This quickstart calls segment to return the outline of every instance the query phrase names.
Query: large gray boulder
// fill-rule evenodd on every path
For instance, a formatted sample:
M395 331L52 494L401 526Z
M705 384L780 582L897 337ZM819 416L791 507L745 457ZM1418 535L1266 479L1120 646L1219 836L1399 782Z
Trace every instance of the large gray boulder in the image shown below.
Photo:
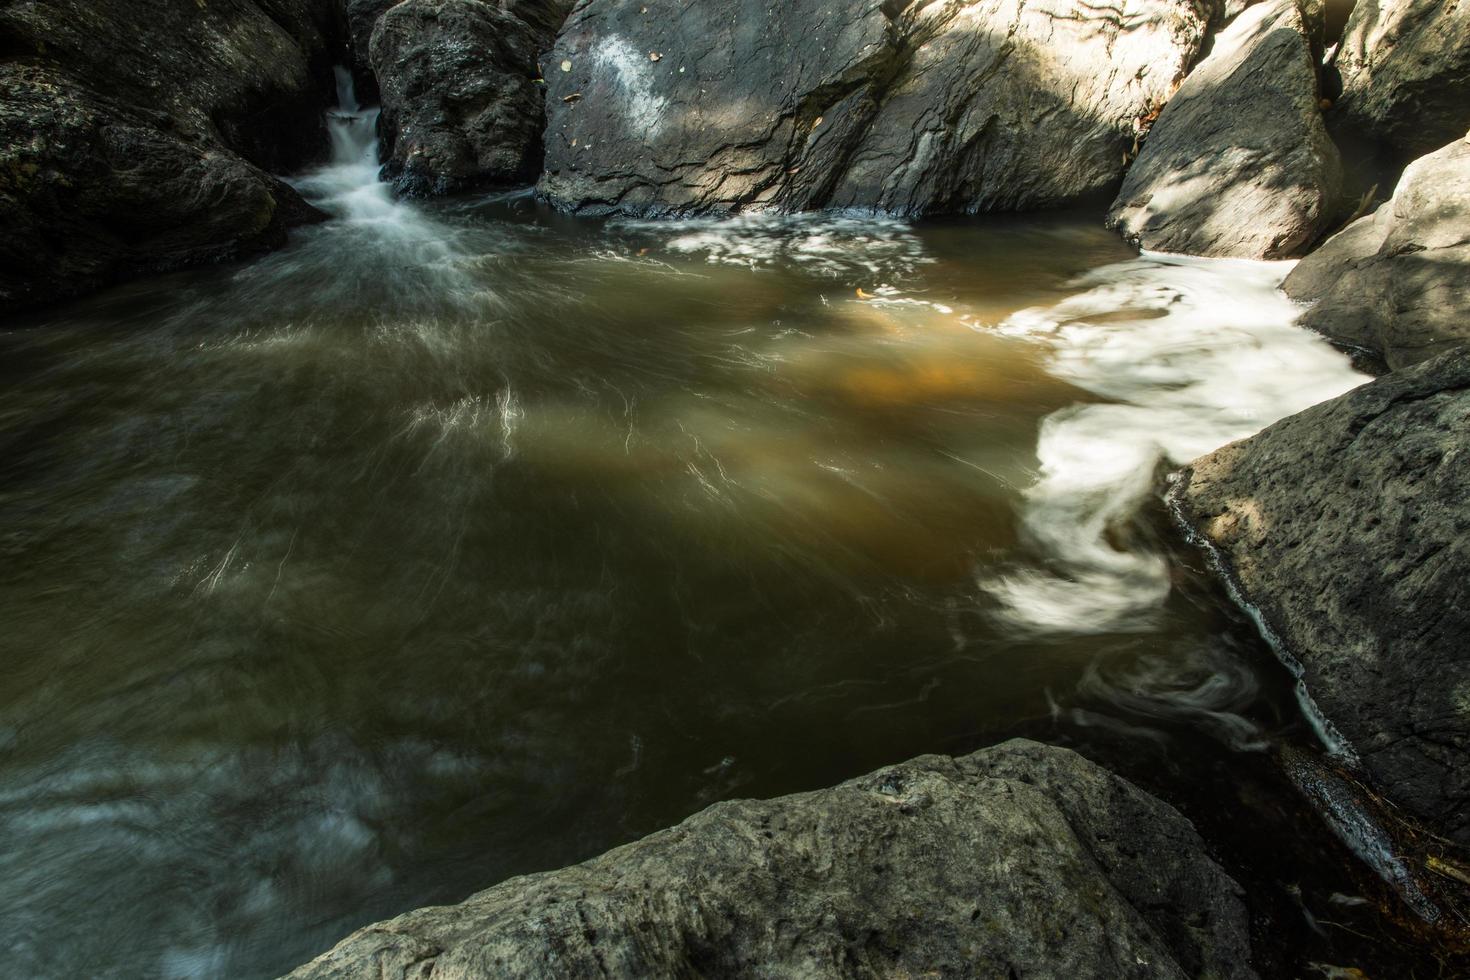
M1330 117L1334 130L1366 135L1386 146L1403 161L1432 151L1470 129L1470 5L1460 0L1359 0L1348 22L1336 65L1342 76L1343 91Z
M1213 5L1205 0L1136 0L1080 8L1069 0L870 0L844 5L821 0L712 0L695 4L658 0L581 0L544 65L548 86L545 171L539 189L553 204L587 213L682 214L744 210L870 209L907 215L1030 209L1065 204L1115 188L1136 137L1172 93L1201 48Z
M1470 600L1470 506L1470 349L1460 347L1415 367L1398 371L1196 461L1176 498L1187 520L1220 552L1240 587L1288 652L1302 664L1307 692L1357 751L1368 774L1402 806L1443 834L1470 845Z
M268 173L298 166L327 149L321 118L331 90L329 45L338 14L332 0L210 0L209 4L141 0L53 0L0 5L0 213L0 311L6 312L88 291L125 277L226 258L279 245L292 225L320 217L292 189Z
M1253 976L1245 915L1236 885L1204 854L1202 842L1188 822L1170 807L1065 749L1016 740L960 759L929 755L831 788L767 801L719 803L679 825L572 868L511 879L456 906L426 908L365 928L291 975L296 980L381 978L644 977L998 977L1237 978Z
M1249 258L1282 258L1300 255L1325 232L1341 187L1342 171L1338 151L1327 132L1318 106L1316 67L1295 0L1272 0L1247 8L1216 38L1212 51L1187 78L1153 126L1110 211L1108 223L1145 249L1186 254Z
M416 196L443 194L485 184L530 183L542 169L543 93L537 56L550 45L571 0L405 0L388 8L377 20L370 39L371 62L381 93L381 127L391 147L383 172L400 193Z
M1391 368L1414 364L1450 347L1470 341L1470 141L1459 139L1406 168L1391 200L1329 239L1320 249L1303 259L1283 284L1291 298L1316 304L1303 315L1302 323L1345 347L1361 349Z

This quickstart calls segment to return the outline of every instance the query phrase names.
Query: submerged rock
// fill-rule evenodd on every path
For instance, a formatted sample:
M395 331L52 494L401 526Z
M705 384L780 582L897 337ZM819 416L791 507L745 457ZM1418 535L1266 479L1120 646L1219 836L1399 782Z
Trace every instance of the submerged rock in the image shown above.
M869 0L849 5L816 0L712 0L691 5L655 0L585 0L570 16L544 66L548 85L545 171L539 190L556 205L588 213L681 214L759 209L857 208L904 214L1034 209L1064 204L1114 189L1137 134L1161 107L1202 47L1212 6L1207 0L1131 0L1118 6L1085 6L1048 0Z
M1211 53L1191 73L1156 121L1109 214L1109 224L1146 249L1195 255L1252 258L1285 258L1302 254L1327 228L1342 181L1340 158L1322 120L1318 104L1315 64L1295 0L1273 0L1248 8L1217 36Z
M1303 259L1288 277L1283 287L1294 300L1315 302L1301 322L1339 344L1367 351L1392 369L1422 361L1450 347L1470 341L1470 142L1459 140L1414 162L1406 169L1391 200L1330 238L1320 249Z
M359 931L291 976L299 980L372 976L537 977L794 976L971 976L1252 977L1246 918L1237 886L1205 855L1200 837L1178 812L1068 750L1017 740L958 759L929 755L828 789L770 800L722 802L671 828L572 868L511 879L456 906L421 909Z
M211 0L205 3L124 3L113 0L55 0L0 7L0 170L0 309L8 311L85 292L128 276L225 258L281 244L289 226L319 217L292 189L265 171L298 166L326 147L321 121L330 75L327 41L336 19L330 0Z
M1368 773L1394 800L1445 835L1470 844L1470 609L1470 511L1464 504L1470 481L1470 348L1460 347L1417 366L1393 373L1196 461L1176 499L1184 516L1219 551L1239 586L1287 651L1301 663L1308 693L1355 749Z
M1403 161L1433 150L1470 129L1470 4L1453 0L1359 0L1350 18L1335 64L1343 79L1343 91L1330 117L1335 130L1365 134L1387 147Z
M483 183L530 183L542 169L543 90L537 56L549 45L570 4L568 0L406 0L383 12L372 32L371 61L381 92L383 130L392 147L383 175L402 193L413 195L442 194Z

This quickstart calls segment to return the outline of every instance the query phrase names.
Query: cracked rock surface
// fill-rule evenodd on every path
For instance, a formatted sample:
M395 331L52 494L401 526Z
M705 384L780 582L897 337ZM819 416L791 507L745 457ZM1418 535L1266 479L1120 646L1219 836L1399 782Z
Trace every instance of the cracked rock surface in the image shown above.
M1240 587L1303 668L1307 690L1360 756L1369 775L1398 803L1445 836L1470 844L1470 619L1470 512L1464 504L1470 483L1470 349L1459 347L1414 367L1397 371L1196 461L1177 499L1185 516L1222 554Z
M1208 0L1127 0L1115 5L1081 5L1065 0L874 0L843 4L814 0L580 0L544 62L547 84L546 163L539 190L560 207L588 213L685 214L743 210L868 209L907 215L1044 208L1113 191L1140 130L1167 99L1202 47L1213 6Z
M327 148L320 118L330 90L329 39L338 14L330 0L211 0L207 4L139 0L54 0L0 5L0 215L0 309L5 312L82 293L127 277L228 258L282 244L289 226L321 217L295 191L269 173L299 166Z
M543 86L539 81L538 54L550 44L571 0L406 0L388 7L377 19L370 42L371 61L381 93L382 129L392 146L383 173L399 193L417 196L445 194L485 184L507 184L533 181L540 172L542 152Z
M1208 858L1192 825L1170 807L1068 750L1017 739L961 758L926 756L823 790L770 800L722 802L668 829L574 867L512 879L454 906L421 909L359 931L290 976L296 980L344 978L672 977L1108 976L1121 978L1252 977L1246 917L1236 884Z
M1414 162L1405 170L1391 200L1338 233L1298 264L1282 287L1294 300L1315 302L1300 322L1343 346L1367 351L1392 369L1416 363L1470 340L1470 142L1464 137Z
M1108 224L1145 249L1196 255L1261 259L1298 257L1325 232L1343 180L1339 153L1327 132L1318 106L1315 65L1296 0L1272 0L1248 8L1216 37L1211 53L1192 71L1154 125L1110 212Z

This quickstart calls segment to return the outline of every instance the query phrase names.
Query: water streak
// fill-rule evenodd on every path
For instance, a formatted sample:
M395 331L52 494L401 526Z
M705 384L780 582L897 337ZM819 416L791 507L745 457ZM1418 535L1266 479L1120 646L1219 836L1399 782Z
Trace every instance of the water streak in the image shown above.
M1039 480L1026 493L1022 519L1027 538L1042 558L1042 566L985 576L981 585L1000 601L999 617L1026 632L1095 632L1150 628L1171 584L1164 557L1130 540L1131 521L1156 485L1160 465L1177 466L1359 385L1366 379L1322 339L1293 325L1300 310L1277 289L1291 264L1199 259L1145 254L1137 260L1096 270L1078 281L1082 292L1052 307L1018 312L1000 327L1006 334L1034 338L1050 346L1052 373L1097 396L1099 402L1065 407L1044 420L1038 442Z

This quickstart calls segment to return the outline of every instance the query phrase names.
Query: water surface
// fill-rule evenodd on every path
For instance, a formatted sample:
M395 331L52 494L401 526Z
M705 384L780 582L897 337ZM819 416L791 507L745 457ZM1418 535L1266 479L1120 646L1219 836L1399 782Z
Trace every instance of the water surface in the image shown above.
M1328 346L1289 325L1296 311L1275 291L1285 267L1135 256L1087 214L924 224L835 215L674 223L578 222L542 210L524 193L429 205L396 204L373 179L367 113L337 119L337 164L299 182L335 218L253 263L156 278L0 328L0 940L5 975L268 976L318 953L355 925L426 903L453 901L513 874L563 865L673 822L717 799L820 787L926 751L961 751L1054 723L1164 746L1176 755L1249 753L1301 726L1289 683L1220 594L1158 541L1154 510L1160 472L1362 381Z

